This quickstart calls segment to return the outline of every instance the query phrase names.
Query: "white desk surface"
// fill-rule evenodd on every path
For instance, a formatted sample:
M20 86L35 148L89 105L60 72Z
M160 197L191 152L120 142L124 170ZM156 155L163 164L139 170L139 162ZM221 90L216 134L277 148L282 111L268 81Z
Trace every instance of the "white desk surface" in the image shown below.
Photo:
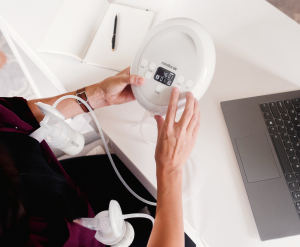
M169 5L172 1L120 0L113 2L156 11L154 24L171 17L187 17L195 19L205 27L212 36L216 46L217 62L215 74L207 93L199 102L202 118L201 128L196 146L194 150L201 158L210 164L204 171L208 179L202 192L193 202L198 210L198 220L191 212L192 202L185 203L184 213L186 232L195 240L195 233L189 225L195 228L195 221L199 224L199 233L208 245L212 247L223 246L242 247L251 246L275 247L299 245L300 236L296 236L261 242L258 233L225 123L220 105L221 101L300 89L300 26L265 1L261 0L173 0L173 5ZM44 36L63 0L11 0L7 1L1 0L0 5L0 21L5 21L11 35L16 42L35 63L52 81L61 92L74 90L84 85L93 84L116 72L82 64L76 60L57 55L36 53L36 49ZM155 194L156 185L154 155L154 148L143 142L136 127L130 125L140 120L144 112L137 102L95 110L101 125L106 133L134 165L131 169L151 193Z

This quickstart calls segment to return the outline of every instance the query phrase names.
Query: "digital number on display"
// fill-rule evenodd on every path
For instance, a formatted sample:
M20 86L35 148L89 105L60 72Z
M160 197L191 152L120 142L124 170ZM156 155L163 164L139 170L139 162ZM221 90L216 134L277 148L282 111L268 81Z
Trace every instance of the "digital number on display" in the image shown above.
M175 73L169 71L159 66L154 76L154 78L155 80L164 84L168 86L171 86L175 77Z

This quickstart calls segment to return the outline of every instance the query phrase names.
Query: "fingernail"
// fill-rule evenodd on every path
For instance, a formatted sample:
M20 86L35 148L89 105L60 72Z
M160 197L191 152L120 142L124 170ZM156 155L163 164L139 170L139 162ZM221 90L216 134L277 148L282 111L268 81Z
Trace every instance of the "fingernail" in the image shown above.
M143 78L139 77L138 76L136 82L138 85L142 85L144 80Z
M178 93L179 91L179 87L175 86L173 90L174 90L174 92Z
M192 92L190 90L187 94L187 95L194 96Z

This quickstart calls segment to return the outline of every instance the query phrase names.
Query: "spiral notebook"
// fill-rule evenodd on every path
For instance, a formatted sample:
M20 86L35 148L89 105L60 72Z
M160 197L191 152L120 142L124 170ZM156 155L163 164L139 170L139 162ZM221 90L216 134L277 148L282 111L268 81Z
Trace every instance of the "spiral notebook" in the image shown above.
M61 7L38 50L38 52L43 52L61 54L78 59L85 63L110 69L119 71L129 66L137 48L150 27L154 16L153 12L148 11L111 3L106 0L66 0ZM118 17L116 37L115 49L113 53L111 44L114 24L116 13Z

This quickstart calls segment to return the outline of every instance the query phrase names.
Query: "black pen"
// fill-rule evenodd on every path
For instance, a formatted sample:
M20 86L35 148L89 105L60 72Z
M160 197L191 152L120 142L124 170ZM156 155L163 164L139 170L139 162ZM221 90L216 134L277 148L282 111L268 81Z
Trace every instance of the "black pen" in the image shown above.
M116 36L117 22L117 13L115 17L114 28L112 40L112 51L114 51L115 45Z

